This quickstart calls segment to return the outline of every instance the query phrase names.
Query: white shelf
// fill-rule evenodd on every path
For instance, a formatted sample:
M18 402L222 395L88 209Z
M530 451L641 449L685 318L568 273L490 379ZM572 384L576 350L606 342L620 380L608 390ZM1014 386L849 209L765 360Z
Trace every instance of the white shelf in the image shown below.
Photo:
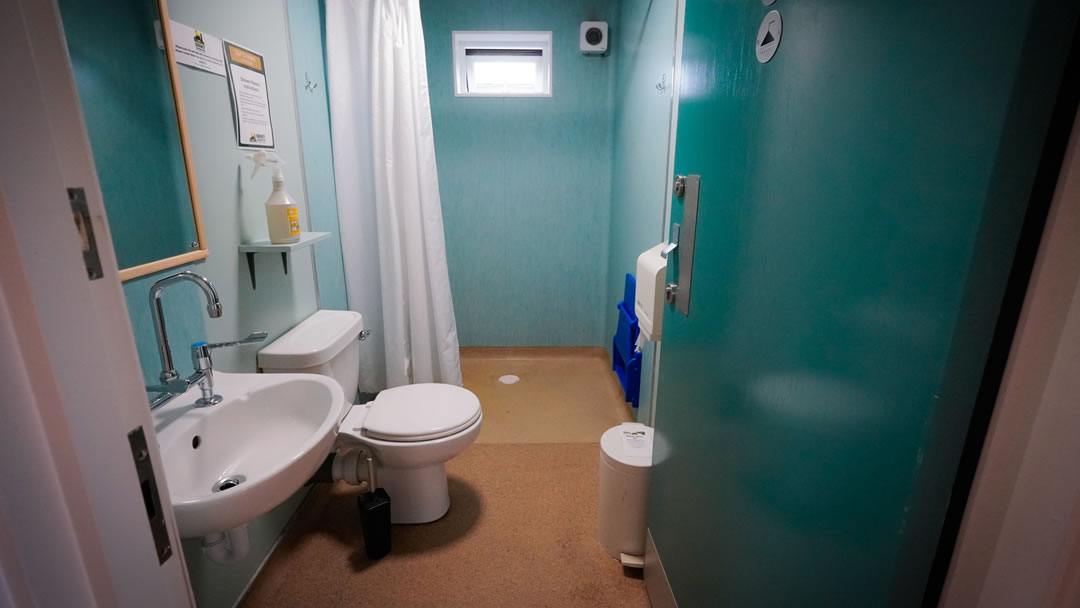
M315 243L330 239L331 232L302 232L298 242L282 244L273 244L268 239L239 245L238 251L246 255L252 289L256 289L255 264L255 253L280 253L284 272L288 275L288 261L294 251L310 247Z
M258 253L265 252L270 253L275 252L290 253L293 251L310 246L317 242L329 239L331 236L331 232L303 232L297 242L284 244L274 244L267 240L256 241L251 243L243 244L239 245L239 251L243 253Z

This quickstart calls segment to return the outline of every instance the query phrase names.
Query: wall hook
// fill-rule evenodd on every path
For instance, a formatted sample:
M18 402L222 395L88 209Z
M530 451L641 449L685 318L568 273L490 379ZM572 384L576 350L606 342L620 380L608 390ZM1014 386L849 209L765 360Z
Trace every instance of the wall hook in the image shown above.
M309 74L305 71L305 77L306 83L304 87L309 93L313 93L318 86L318 83L311 81Z
M657 90L663 92L667 89L666 74L665 72L661 77L660 82L655 85Z

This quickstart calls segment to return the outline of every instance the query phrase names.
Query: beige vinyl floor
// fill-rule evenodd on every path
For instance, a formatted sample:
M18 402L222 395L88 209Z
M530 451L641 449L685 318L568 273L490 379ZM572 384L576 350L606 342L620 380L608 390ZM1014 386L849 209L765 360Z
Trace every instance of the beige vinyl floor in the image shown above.
M427 525L394 526L392 554L374 563L365 556L355 502L361 489L340 484L316 487L299 510L280 543L242 602L243 606L457 606L645 607L650 606L639 571L625 570L601 549L595 538L596 494L600 434L606 429L632 418L603 349L462 349L463 384L480 397L485 421L477 443L447 464L451 499L449 514ZM501 384L499 376L518 375L517 384Z
M633 420L630 405L623 400L621 388L610 366L610 361L602 348L465 348L461 350L464 386L476 394L481 401L484 421L477 443L598 443L602 433L614 425ZM498 382L499 377L513 374L521 380L509 385Z

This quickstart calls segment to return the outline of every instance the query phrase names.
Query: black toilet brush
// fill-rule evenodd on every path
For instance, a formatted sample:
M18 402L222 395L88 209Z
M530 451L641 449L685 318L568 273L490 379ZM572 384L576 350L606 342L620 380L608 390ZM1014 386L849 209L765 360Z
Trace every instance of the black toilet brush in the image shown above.
M366 553L370 559L377 560L387 555L391 549L391 502L388 493L382 488L377 488L377 483L374 463L370 451L365 450L365 454L368 472L368 491L357 499Z

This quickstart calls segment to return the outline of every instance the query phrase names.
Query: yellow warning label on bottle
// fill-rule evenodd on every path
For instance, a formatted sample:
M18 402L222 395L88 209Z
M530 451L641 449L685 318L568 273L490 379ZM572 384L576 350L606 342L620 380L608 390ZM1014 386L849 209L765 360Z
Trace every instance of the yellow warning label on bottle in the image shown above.
M299 218L298 208L294 207L287 208L287 214L289 222L290 236L300 235L301 233Z

